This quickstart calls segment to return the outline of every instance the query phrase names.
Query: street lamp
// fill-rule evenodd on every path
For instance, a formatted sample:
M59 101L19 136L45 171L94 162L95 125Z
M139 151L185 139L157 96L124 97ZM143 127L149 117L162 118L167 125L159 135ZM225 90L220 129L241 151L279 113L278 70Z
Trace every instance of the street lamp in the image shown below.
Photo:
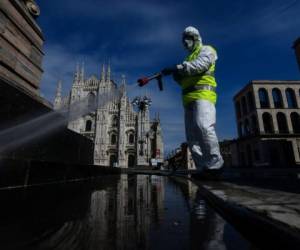
M147 107L151 106L152 102L150 98L146 96L142 96L144 97L135 97L132 102L133 105L138 107L139 111L142 111L144 113Z
M136 106L141 114L140 126L141 136L139 141L137 142L141 145L140 147L140 151L139 153L142 157L144 154L144 143L146 142L143 137L145 137L144 129L142 121L142 119L145 115L145 112L148 107L151 106L152 102L150 98L146 96L141 97L140 95L139 97L135 97L132 102L133 105Z

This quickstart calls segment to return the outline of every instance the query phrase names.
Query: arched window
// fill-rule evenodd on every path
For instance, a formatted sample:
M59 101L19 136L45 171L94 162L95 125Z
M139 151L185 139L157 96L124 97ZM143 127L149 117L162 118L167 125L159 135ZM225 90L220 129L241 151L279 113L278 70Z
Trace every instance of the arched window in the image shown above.
M88 131L86 132L91 131L92 127L92 121L91 120L87 120L86 122L85 131Z
M274 128L271 114L267 113L263 113L262 117L263 119L264 129L265 133L274 133Z
M130 167L134 167L135 165L135 156L133 154L129 154L128 157L128 165L129 169Z
M96 98L95 94L91 92L91 93L88 94L88 106L90 109L94 109L96 106Z
M129 144L134 144L134 134L132 133L130 133L128 139Z
M236 110L236 114L238 119L241 118L241 111L240 102L238 101L237 100L235 104Z
M113 117L112 115L112 125L113 127L117 127L118 125L118 118L115 114Z
M249 93L248 91L247 98L249 106L249 111L251 111L255 109L255 107L253 93L251 90Z
M280 112L278 112L276 118L277 116L277 121L278 125L279 133L288 133L289 131L288 132L288 127L286 117L284 113Z
M270 107L269 102L268 94L266 89L262 88L259 89L259 94L260 104L261 108L268 108Z
M250 134L250 126L249 121L247 118L244 123L244 135L246 136Z
M297 108L297 105L295 93L293 89L289 88L284 92L286 92L286 96L288 105L288 108Z
M243 136L242 125L241 121L240 123L239 121L238 128L238 134L240 137Z
M251 123L252 133L256 134L258 131L258 123L256 115L252 115L251 119Z
M117 138L116 134L111 134L111 140L110 140L112 145L115 145L117 142Z
M247 107L246 98L244 95L242 98L242 109L243 115L247 114L248 112Z
M300 133L300 115L298 113L294 112L292 112L290 118L291 116L291 121L293 129L293 132L296 133Z
M278 88L274 88L272 91L272 94L275 108L283 108L283 101L281 92Z

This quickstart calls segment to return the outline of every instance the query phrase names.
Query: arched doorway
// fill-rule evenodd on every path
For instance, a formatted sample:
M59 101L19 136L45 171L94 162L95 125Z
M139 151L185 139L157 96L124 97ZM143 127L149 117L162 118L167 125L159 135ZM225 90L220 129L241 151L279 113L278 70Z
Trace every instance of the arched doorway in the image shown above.
M115 154L111 154L110 157L110 167L114 167L115 165L116 162L117 164L117 156Z
M129 154L128 157L128 168L131 168L135 166L135 156L133 154Z

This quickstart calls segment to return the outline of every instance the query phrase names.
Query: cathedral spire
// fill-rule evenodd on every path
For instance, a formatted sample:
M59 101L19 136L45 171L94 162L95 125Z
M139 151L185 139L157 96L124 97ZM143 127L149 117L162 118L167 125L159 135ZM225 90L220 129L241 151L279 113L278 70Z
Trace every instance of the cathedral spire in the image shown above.
M126 77L123 73L121 77L122 79L122 85L126 86Z
M108 63L107 74L107 79L106 77L107 82L110 82L111 78L110 80L111 76L111 71L110 62Z
M83 61L81 68L80 77L80 81L83 82L84 82L84 76L85 78L84 73L85 75L84 67L85 65Z
M57 85L55 98L54 101L54 108L55 110L61 108L62 98L62 82L63 81L59 80Z
M122 78L121 82L121 86L123 95L126 95L126 77L123 73L121 77Z
M80 72L79 67L79 63L77 63L76 66L76 71L75 71L73 84L77 84L79 82Z
M102 68L101 77L101 82L105 82L105 64L102 64Z

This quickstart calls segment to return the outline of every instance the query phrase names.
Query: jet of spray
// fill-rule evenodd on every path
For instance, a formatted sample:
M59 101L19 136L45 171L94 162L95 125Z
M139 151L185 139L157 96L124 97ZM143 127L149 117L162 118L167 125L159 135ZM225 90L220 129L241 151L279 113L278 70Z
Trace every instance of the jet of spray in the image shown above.
M88 98L72 103L69 107L62 107L61 109L49 112L40 116L10 128L0 131L0 154L4 152L10 152L27 143L34 140L39 139L44 136L60 128L67 126L68 122L73 121L89 113L94 111L98 108L102 107L111 102L121 97L122 91L116 88L106 92L101 93L97 96L97 100L93 103L89 103Z

